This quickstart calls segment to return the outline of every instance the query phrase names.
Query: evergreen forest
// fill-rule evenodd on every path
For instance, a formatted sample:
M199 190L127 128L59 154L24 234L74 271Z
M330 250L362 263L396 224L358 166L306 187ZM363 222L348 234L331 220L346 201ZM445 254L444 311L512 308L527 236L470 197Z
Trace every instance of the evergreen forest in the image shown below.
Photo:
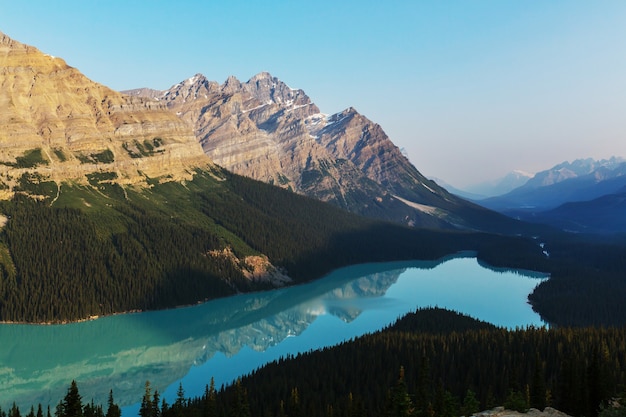
M432 260L461 251L474 251L478 259L495 268L518 268L550 273L551 279L541 284L530 297L533 306L548 323L561 326L617 325L626 323L626 236L600 240L589 236L572 235L547 229L539 236L534 225L527 237L501 235L471 231L411 228L364 218L309 198L215 168L211 171L197 171L192 181L182 182L151 180L151 188L136 189L112 183L115 173L90 174L88 184L64 183L59 185L26 175L22 179L20 190L12 200L0 202L0 210L7 222L0 231L0 321L45 323L72 321L122 312L166 308L195 303L240 292L262 290L275 287L271 280L250 279L251 266L244 261L249 256L266 255L273 266L290 277L295 284L320 277L338 267L359 263L415 259Z
M89 185L62 184L57 195L56 185L43 182L24 182L23 191L11 200L0 202L0 211L8 219L0 234L0 322L63 322L122 312L179 306L242 292L272 288L272 282L248 278L249 267L244 261L247 256L266 255L271 263L298 283L317 278L339 267L355 263L415 259L435 259L463 250L478 250L483 246L501 247L511 241L538 257L541 251L528 239L472 233L416 229L366 219L294 193L224 172L198 171L193 181L183 184L174 182L154 183L152 188L135 190L107 182L111 177L102 174ZM32 192L42 197L34 200Z

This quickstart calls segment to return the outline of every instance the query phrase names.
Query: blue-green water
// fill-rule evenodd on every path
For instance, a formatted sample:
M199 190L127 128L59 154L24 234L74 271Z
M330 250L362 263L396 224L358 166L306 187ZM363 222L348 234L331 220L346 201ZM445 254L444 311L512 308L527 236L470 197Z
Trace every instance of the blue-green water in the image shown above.
M24 412L32 404L50 405L52 411L65 394L71 381L76 379L83 400L105 404L110 388L125 417L136 416L146 380L172 404L181 382L187 396L202 395L205 386L213 376L218 387L279 357L335 344L384 327L406 313L419 307L436 306L452 309L501 326L512 327L543 324L527 303L527 296L545 275L488 268L479 264L474 257L458 257L435 262L404 262L359 265L335 271L326 277L306 285L253 294L246 294L179 309L104 317L93 321L55 326L0 324L0 407L6 410L14 400Z

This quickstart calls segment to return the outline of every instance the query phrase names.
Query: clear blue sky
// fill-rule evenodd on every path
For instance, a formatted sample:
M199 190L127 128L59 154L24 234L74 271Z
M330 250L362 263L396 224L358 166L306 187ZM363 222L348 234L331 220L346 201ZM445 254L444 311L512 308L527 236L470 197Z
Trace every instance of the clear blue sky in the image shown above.
M244 82L260 71L268 71L292 87L303 89L324 113L333 113L351 106L383 127L394 143L406 149L412 162L424 175L439 177L459 187L500 176L515 168L535 172L567 160L586 157L607 158L613 155L626 157L626 0L487 0L327 1L151 0L38 0L18 1L0 0L0 30L18 41L32 45L49 54L59 56L92 79L118 90L142 87L164 89L199 72L220 83L232 74Z

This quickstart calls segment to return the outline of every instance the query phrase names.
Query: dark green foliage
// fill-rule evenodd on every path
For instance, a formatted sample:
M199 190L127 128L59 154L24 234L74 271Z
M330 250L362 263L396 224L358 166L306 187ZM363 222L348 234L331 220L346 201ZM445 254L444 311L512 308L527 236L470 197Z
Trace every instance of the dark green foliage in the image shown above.
M535 357L534 368L529 389L529 405L530 407L542 410L547 406L547 391L545 379L544 364L537 353Z
M599 417L626 417L626 384L622 389L621 394L613 398L600 406Z
M227 180L217 181L212 173L198 172L194 180L184 185L172 182L156 184L149 190L125 190L110 181L117 175L111 172L89 174L90 187L63 185L60 191L53 182L47 190L33 178L24 178L24 189L48 196L41 203L17 194L14 200L1 203L0 208L10 219L0 235L0 267L0 275L8 277L0 280L0 320L46 322L71 320L123 311L163 308L194 303L243 291L268 288L267 284L253 282L244 277L241 265L223 251L227 249L239 259L260 253L267 254L274 265L281 267L297 282L314 279L339 267L355 263L410 259L434 259L465 249L479 248L484 242L499 241L503 246L509 238L475 234L419 230L364 219L320 202L235 175L219 172ZM55 204L49 207L54 194Z
M91 158L90 156L85 155L81 153L77 153L76 155L75 153L76 158L81 162L81 164L93 163L94 162Z
M405 380L404 371L404 367L401 366L400 369L398 379L393 387L389 391L385 413L386 416L391 417L408 417L413 416L415 412L412 400L411 400Z
M139 147L137 141L135 141L134 147L133 144L123 143L123 147L127 152L130 156L132 158L140 158L143 156Z
M56 156L59 160L59 161L64 162L68 159L62 149L56 148L53 151Z
M109 149L107 149L99 153L95 153L91 154L90 155L94 162L99 163L110 163L114 162L114 156L113 152Z
M23 156L16 158L16 162L14 166L17 168L31 168L35 167L39 165L48 165L48 160L44 159L41 148L38 148L25 152Z
M209 385L205 386L205 392L202 398L202 417L217 417L217 391L216 393L214 378L212 377Z
M521 391L511 389L508 394L503 403L503 405L505 408L523 413L527 412L529 408L529 404L524 395Z
M626 239L620 238L597 240L590 237L566 235L556 235L546 240L546 248L549 252L550 256L546 271L551 273L551 279L541 284L529 297L534 306L548 322L561 326L614 325L623 325L626 321L626 280Z
M64 399L57 404L55 412L55 417L121 417L121 409L114 401L112 391L110 392L107 413L105 414L101 405L97 405L92 402L88 403L83 406L82 398L79 392L78 387L76 382L73 380ZM39 403L36 414L32 405L27 417L43 417L43 412L42 405ZM12 409L8 412L8 417L20 417L20 410L14 403ZM7 417L7 416L0 408L0 417ZM50 407L48 407L46 416L51 417Z
M217 402L222 409L227 409L235 390L246 389L250 410L256 410L256 415L280 415L281 408L286 410L297 386L299 407L308 416L324 416L331 407L337 415L346 415L348 404L361 403L364 416L401 415L432 416L457 416L499 405L523 411L533 405L528 402L550 397L549 405L575 416L597 416L600 405L619 393L626 380L626 328L612 329L579 328L573 329L532 328L511 330L489 327L475 321L475 328L469 328L467 317L437 309L425 309L415 313L384 330L337 346L284 359L270 364L241 379L241 388L229 387L219 392ZM431 332L430 318L437 315L448 330ZM200 399L189 401L189 415L194 415L194 409L200 406ZM565 394L559 387L577 385L575 392ZM569 370L564 368L560 358L567 358ZM411 331L405 331L407 320L411 322ZM543 376L543 381L538 382L538 376ZM572 396L581 400L572 402Z
M15 191L37 196L42 196L46 198L53 198L57 193L58 187L56 183L52 181L43 181L41 176L39 174L24 172L20 178L19 183L14 189Z
M63 401L63 417L83 417L83 410L82 399L79 393L77 385L75 381L72 381L71 385Z
M95 186L104 181L109 181L113 180L117 178L117 173L113 172L95 172L97 173L92 173L86 175L90 184Z
M93 218L76 209L55 209L22 197L5 206L5 212L12 217L2 232L16 270L14 277L8 274L0 282L0 316L2 320L39 322L60 321L138 309L154 309L194 303L200 299L218 297L233 293L227 280L244 281L240 274L229 261L212 259L204 255L209 250L223 248L218 238L207 231L174 222L168 222L131 207L120 207L126 222L124 231L102 236ZM1 272L11 270L7 266Z
M151 141L145 140L142 142L135 140L131 143L124 143L122 146L128 153L132 158L140 158L155 155L153 154L163 152L163 150L159 149L163 144L163 140L160 138L155 138Z
M507 238L474 233L450 232L409 228L394 224L365 219L313 199L297 196L288 191L228 173L224 186L230 188L229 192L203 194L202 211L224 227L243 239L248 245L268 255L272 262L287 269L292 277L300 281L316 278L338 267L356 263L416 259L435 259L466 249L477 249L487 242L497 246L506 245Z
M107 411L105 417L121 417L121 410L119 406L114 402L113 396L113 392L111 389L110 391L107 404L108 406Z
M145 390L144 395L142 399L139 411L139 417L155 417L155 409L154 404L156 401L158 405L158 395L155 391L155 395L156 396L152 397L152 389L149 381L146 381L145 386Z
M88 174L89 186L45 182L37 175L23 174L15 200L0 203L0 212L12 217L0 234L0 320L31 321L64 321L129 310L163 308L193 303L242 291L265 289L270 285L249 281L244 275L239 261L249 255L266 254L274 265L282 268L298 283L317 278L339 267L357 263L415 259L435 259L464 250L475 251L479 259L494 267L510 267L549 272L552 278L540 285L530 297L535 309L552 325L626 324L626 243L617 239L612 242L593 242L560 234L544 238L550 257L543 256L539 240L471 232L418 229L366 219L288 191L219 170L213 172L197 171L193 180L184 184L150 179L151 189L123 188L114 182L116 175L113 171ZM161 142L156 138L140 148L157 150ZM38 203L19 194L30 194L44 199Z
M457 312L439 308L430 308L426 309L422 309L416 312L406 314L394 323L393 327L394 331L411 333L424 332L435 334L447 334L454 331L459 332L463 331L483 329L484 330L494 330L498 328L493 324L475 319Z
M264 252L275 265L282 267L298 282L316 278L338 267L360 262L421 258L434 259L476 243L474 235L451 235L428 231L421 231L366 220L316 201L297 196L292 193L232 175L225 181L216 181L209 173L198 173L195 179L184 186L177 183L156 184L148 191L123 190L118 185L107 183L116 173L104 172L89 175L93 188L64 185L53 208L50 203L59 190L54 182L46 192L48 199L40 202L18 195L11 201L1 202L0 208L10 219L0 235L0 254L0 292L0 320L44 322L72 320L123 311L172 307L245 291L267 288L267 284L252 282L243 276L241 266L229 256L219 255L228 247L239 259ZM24 190L43 192L36 178L24 178Z
M470 416L480 411L480 403L475 394L471 389L467 389L462 405L460 412L461 415L466 416Z
M101 163L108 164L114 162L115 158L113 153L110 149L106 149L100 152L91 153L87 155L80 153L75 154L76 158L83 164L92 163ZM62 155L62 151L60 151Z

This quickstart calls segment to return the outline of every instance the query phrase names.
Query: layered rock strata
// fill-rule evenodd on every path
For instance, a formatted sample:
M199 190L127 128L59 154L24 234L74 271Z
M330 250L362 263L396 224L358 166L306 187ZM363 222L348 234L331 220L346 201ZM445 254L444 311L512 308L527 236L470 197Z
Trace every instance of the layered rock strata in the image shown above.
M115 172L117 182L124 184L145 183L147 177L187 178L194 167L210 165L210 161L196 141L192 129L160 103L152 100L124 95L92 81L60 59L45 54L35 48L18 42L0 32L0 178L5 198L10 196L14 187L25 173L60 182L68 179L85 181L85 175L94 172Z

